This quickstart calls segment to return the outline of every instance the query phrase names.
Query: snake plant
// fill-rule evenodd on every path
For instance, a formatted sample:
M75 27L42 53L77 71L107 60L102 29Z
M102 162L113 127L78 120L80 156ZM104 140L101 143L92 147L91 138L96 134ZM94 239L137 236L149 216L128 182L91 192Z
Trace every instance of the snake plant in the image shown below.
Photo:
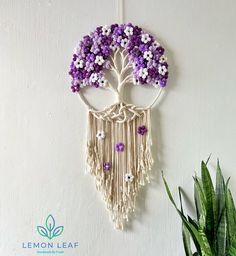
M169 198L182 220L182 237L186 256L236 256L236 212L234 203L229 186L229 179L225 182L218 160L216 171L216 178L215 187L213 184L212 179L207 166L208 161L202 161L201 166L201 177L195 176L193 177L194 181L194 198L196 214L196 217L192 218L184 213L182 202L182 190L179 186L180 209L177 205L174 200L164 176L163 177L164 184ZM194 243L194 247L190 245Z

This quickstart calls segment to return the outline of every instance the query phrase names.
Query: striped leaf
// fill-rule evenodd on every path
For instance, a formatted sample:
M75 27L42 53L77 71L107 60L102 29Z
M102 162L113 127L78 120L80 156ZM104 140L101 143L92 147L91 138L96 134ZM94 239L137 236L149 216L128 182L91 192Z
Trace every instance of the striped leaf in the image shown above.
M232 197L231 192L228 187L228 185L227 184L226 191L226 216L228 225L227 226L228 230L227 228L228 233L229 245L233 242L236 235L236 212L234 202Z
M227 223L226 214L226 210L224 210L221 215L216 233L216 246L217 256L224 256L226 255L227 247L226 249L227 243Z
M201 227L205 227L206 217L206 199L203 190L203 188L200 182L199 178L195 177L194 178L194 198L196 210L198 220Z
M235 256L236 254L236 235L232 241L231 245L227 254L227 256Z
M214 238L214 210L215 198L215 194L213 185L209 171L205 163L202 160L201 169L201 175L204 193L206 200L206 228L205 226L206 231L206 235L210 244L213 244Z
M225 205L225 184L221 169L219 164L219 160L218 159L217 164L216 182L215 195L215 203L216 201L215 208L215 215L214 213L215 221L215 235L216 233L215 240L215 250L217 251L218 255L219 256L225 256L225 254L227 250L227 223Z
M185 225L182 224L182 235L184 247L186 256L193 256L192 250L191 249L191 245L190 234L188 230Z

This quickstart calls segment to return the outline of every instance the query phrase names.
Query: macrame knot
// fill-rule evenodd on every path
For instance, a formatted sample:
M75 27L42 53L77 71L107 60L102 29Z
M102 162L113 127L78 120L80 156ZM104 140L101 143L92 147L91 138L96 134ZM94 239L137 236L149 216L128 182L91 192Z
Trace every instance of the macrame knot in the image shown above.
M99 119L101 119L105 121L121 123L133 121L135 118L139 118L145 115L146 109L138 107L132 104L128 104L121 102L119 103L117 103L101 111L98 111L90 110L90 113L95 117Z

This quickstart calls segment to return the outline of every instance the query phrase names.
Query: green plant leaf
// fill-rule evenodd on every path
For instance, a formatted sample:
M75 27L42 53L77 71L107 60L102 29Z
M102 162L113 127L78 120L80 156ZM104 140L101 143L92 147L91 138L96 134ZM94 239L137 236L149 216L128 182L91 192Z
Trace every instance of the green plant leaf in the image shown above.
M55 225L55 221L52 215L51 214L47 217L46 222L46 226L49 232L50 232L54 229Z
M181 189L182 188L178 187L179 197L181 209L182 214L184 214L182 200L182 194Z
M201 174L203 187L204 193L206 200L206 235L210 244L213 244L215 231L214 220L215 197L214 189L210 174L208 169L205 163L202 160L201 169Z
M40 235L44 237L48 237L48 233L47 229L42 226L37 226L37 230Z
M215 240L215 250L217 251L217 255L220 256L225 256L225 255L227 248L227 223L225 205L226 205L225 194L225 184L221 169L220 166L219 161L218 159L217 164L216 182L215 195L215 235L216 233Z
M191 248L191 245L190 234L188 230L184 224L182 224L182 235L184 247L186 256L193 256Z
M59 226L55 228L53 232L53 237L57 237L57 236L61 235L64 229L64 227L63 226Z
M192 237L193 237L196 239L200 246L202 254L202 256L213 256L211 249L206 236L202 230L197 230L194 225L191 224L181 212L177 207L171 193L167 183L163 175L162 176L167 193L170 200L176 209L183 222L183 223L190 233Z
M221 217L223 210L224 212L225 206L225 184L224 179L222 175L221 169L218 160L217 165L216 183L215 195L216 205L216 209L215 213L216 213L215 217L216 219L216 223L218 223L218 222Z
M221 215L221 218L220 218L218 227L216 233L216 246L217 256L225 256L226 254L227 237L227 233L226 210L224 210Z
M210 154L205 163L207 164L205 165L207 165L211 157L211 152Z
M201 236L202 242L198 244L200 244L202 256L215 256L215 252L214 252L213 248L211 248L208 240L206 235L204 231L200 226L198 231L200 238ZM204 248L203 246L204 244Z
M191 237L189 232L185 225L182 222L182 236L185 252L186 256L193 256L191 248L191 241L190 237ZM182 192L180 186L178 189L179 193L179 197L181 209L181 213L184 214L183 208L182 197Z
M227 256L235 256L236 254L236 235L232 241L231 245L228 251Z
M226 213L228 233L229 247L233 241L236 235L236 212L234 203L231 192L228 187L228 183L227 182L226 191Z
M194 236L192 236L192 239L196 249L198 250L196 251L200 254L198 255L201 255L201 248L198 242ZM198 230L199 226L197 221L192 219L188 214L188 218L187 218L190 223Z
M197 177L193 177L194 179L194 198L196 210L198 220L201 227L205 227L206 217L206 201L203 189L201 182Z

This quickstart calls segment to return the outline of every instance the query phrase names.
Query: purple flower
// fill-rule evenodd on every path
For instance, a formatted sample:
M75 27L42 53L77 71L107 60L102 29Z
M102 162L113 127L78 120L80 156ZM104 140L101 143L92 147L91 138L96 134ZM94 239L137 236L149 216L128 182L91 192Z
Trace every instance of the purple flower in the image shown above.
M78 85L74 85L74 87L72 84L71 89L73 93L79 92L80 87Z
M165 87L167 82L167 79L163 78L160 80L159 79L160 85L161 87Z
M115 147L116 151L119 152L123 152L124 150L125 145L121 142L119 143L117 143Z
M77 55L75 54L73 54L73 59L71 60L76 61L77 57Z
M150 68L149 70L148 68L148 73L151 79L152 78L156 78L158 74L158 70L155 68Z
M130 52L132 59L134 58L132 57L136 58L134 57L139 57L141 55L141 51L137 48L139 47L137 47L133 48Z
M104 162L103 165L103 170L106 171L110 171L111 165L109 162Z
M142 52L144 52L148 50L149 49L148 45L144 44L142 44L139 46L139 50Z
M142 125L138 127L137 132L138 134L143 135L146 133L147 133L148 130L145 125Z
M158 53L161 55L164 53L164 48L160 46L160 47L157 48Z

